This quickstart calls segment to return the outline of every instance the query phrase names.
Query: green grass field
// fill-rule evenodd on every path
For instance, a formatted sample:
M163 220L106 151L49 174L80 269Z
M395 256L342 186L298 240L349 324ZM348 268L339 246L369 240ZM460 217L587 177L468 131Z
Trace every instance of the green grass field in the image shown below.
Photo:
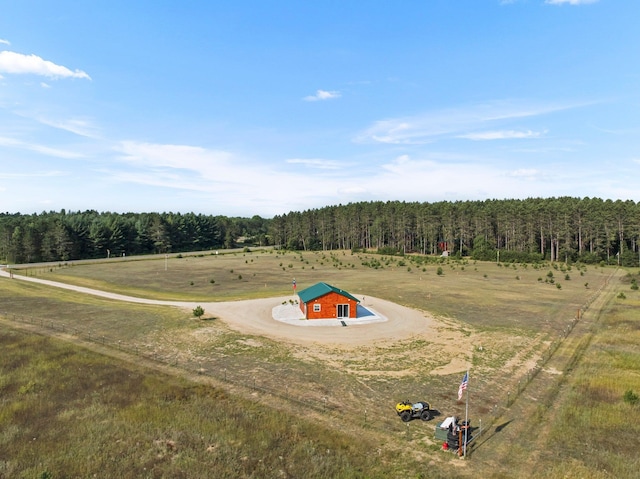
M365 346L353 351L303 348L232 331L219 321L197 321L184 311L163 307L126 304L19 281L0 280L0 310L5 334L28 351L30 338L5 329L15 322L37 329L88 341L138 357L151 358L190 374L202 367L210 377L222 379L262 414L275 414L278 422L300 420L299 405L311 404L321 436L343 435L343 441L373 441L379 458L364 463L353 458L363 453L351 448L336 464L328 476L311 467L307 473L261 475L260 464L252 463L238 477L403 477L469 476L482 472L483 477L525 477L509 474L510 460L527 462L528 447L534 447L538 477L587 477L569 472L594 470L603 477L633 477L633 436L623 431L625 416L638 413L638 405L622 399L626 391L639 392L637 342L639 293L629 287L635 272L613 275L615 269L556 264L529 265L485 263L449 258L395 257L346 252L302 253L260 251L97 263L36 267L19 273L142 297L205 302L289 295L293 277L300 289L322 280L358 295L378 297L434 313L455 337L471 337L483 344L465 344L473 363L471 417L482 420L492 437L458 467L449 466L454 456L440 452L433 440L433 423L403 425L393 411L393 404L406 396L429 400L445 414L464 412L464 405L454 401L459 375L434 375L427 372L447 363L427 337ZM536 443L524 437L496 434L492 429L516 409L532 432L544 427ZM558 370L561 374L538 373L534 379L523 374L529 362ZM261 421L265 436L280 435L285 449L292 438ZM630 448L605 448L605 442L618 432ZM21 403L20 387L30 388L27 375L8 390ZM163 466L147 477L182 477ZM190 462L180 465L191 477L206 477ZM164 429L179 435L186 425L168 420ZM0 456L0 474L7 473L11 456ZM94 433L98 443L112 437L99 426ZM564 335L580 309L583 317L569 335ZM15 429L10 417L4 415L0 426ZM18 469L25 478L38 471ZM260 456L260 447L253 443L247 446ZM22 362L13 368L18 374L26 368ZM12 440L0 442L0 455ZM53 451L51 464L63 464ZM411 458L397 453L411 447ZM607 439L601 437L608 426L613 428ZM115 368L127 366L102 358ZM592 447L603 453L584 455ZM275 397L259 391L280 391ZM238 438L226 437L220 441L232 443ZM522 427L514 422L505 432ZM515 454L520 439L523 455ZM429 463L428 475L419 464ZM71 385L75 373L71 371L67 379ZM572 426L578 420L580 433ZM627 298L616 298L622 290ZM47 353L39 361L46 364Z

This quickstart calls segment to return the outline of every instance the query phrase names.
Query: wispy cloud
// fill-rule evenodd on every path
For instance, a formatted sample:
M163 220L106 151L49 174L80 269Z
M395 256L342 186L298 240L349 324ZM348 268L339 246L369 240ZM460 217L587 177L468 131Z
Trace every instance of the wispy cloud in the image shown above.
M232 156L229 152L222 151L208 150L204 148L185 145L157 144L131 141L123 141L115 149L122 153L121 160L138 167L167 168L190 170L194 170L204 173L215 170L231 162Z
M33 74L47 77L52 79L63 78L70 78L91 79L89 75L85 72L77 69L73 71L66 67L41 58L35 55L26 55L10 51L0 51L0 72L11 74Z
M306 101L320 101L332 99L339 98L341 95L339 91L329 91L318 89L314 95L307 96L303 98Z
M590 4L598 2L600 0L545 0L545 4L559 5L563 4L576 5Z
M582 105L558 105L550 104L534 105L521 102L508 102L502 101L490 103L430 112L421 115L382 120L378 121L355 137L353 141L365 143L369 142L395 144L426 144L442 138L459 137L479 140L484 139L498 139L521 138L536 136L536 132L524 130L504 129L496 130L496 126L511 122L514 120L528 118L577 107ZM490 128L486 134L477 132Z
M38 144L29 143L11 138L5 137L0 137L0 147L16 148L19 149L33 151L48 156L65 159L76 159L83 158L84 155L74 151L60 149Z
M98 128L90 121L86 119L78 119L54 120L40 116L35 118L35 120L42 124L58 129L70 132L80 136L94 139L99 137ZM28 117L25 113L21 115Z
M528 169L522 168L524 169L518 169L507 173L507 176L518 178L528 179L532 180L536 179L541 176L541 171L534 169Z
M10 42L8 40L4 39L0 39L0 44L10 45Z
M496 196L496 191L500 191L500 196L508 198L522 198L538 196L551 196L568 190L569 175L555 175L551 177L536 169L525 169L505 170L501 167L485 161L478 161L478 157L432 153L414 158L408 155L401 155L384 164L374 176L365 179L359 184L373 197L387 197L411 201L428 201L432 199L456 199L460 197L459 191L464 191L467 199L483 199Z
M334 170L340 169L341 167L340 163L332 160L318 159L300 159L296 158L294 159L287 159L286 162L290 164L299 164L307 166L311 168L317 169Z
M489 131L465 134L457 136L460 138L464 138L477 141L494 140L519 139L538 138L546 132L537 132L529 130L525 131L509 130L501 130L499 131Z
M37 171L25 173L0 173L0 179L4 180L27 179L40 178L44 178L59 177L68 176L68 173L63 172L58 170L53 170L49 171Z
M324 182L319 181L317 186L309 185L307 173L297 173L246 158L230 152L186 145L155 144L132 141L125 141L118 144L115 149L118 154L118 159L125 164L122 168L112 168L102 171L114 181L131 183L182 191L186 194L192 193L197 195L202 201L210 203L228 203L230 195L239 199L244 208L249 204L254 212L263 214L267 212L272 214L283 209L280 205L289 203L294 197L299 208L303 208L329 202L341 185L339 180L334 186L334 190L328 191Z

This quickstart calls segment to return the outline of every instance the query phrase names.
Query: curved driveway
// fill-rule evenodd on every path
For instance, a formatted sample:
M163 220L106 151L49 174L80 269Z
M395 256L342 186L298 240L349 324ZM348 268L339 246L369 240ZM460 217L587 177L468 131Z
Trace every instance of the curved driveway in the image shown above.
M304 324L311 325L306 321L302 321L296 325L289 322L275 321L272 310L293 297L289 296L237 301L213 302L208 303L158 300L130 296L38 278L19 275L13 275L14 280L27 281L110 299L134 303L176 307L191 310L200 304L210 316L218 317L230 327L240 332L265 336L278 340L290 341L296 343L315 343L331 345L356 346L382 341L395 341L415 337L420 337L439 342L433 318L425 312L409 308L381 299L367 296L365 306L388 320L381 322L353 325L346 327L299 327ZM10 274L4 269L0 269L0 276L9 278Z

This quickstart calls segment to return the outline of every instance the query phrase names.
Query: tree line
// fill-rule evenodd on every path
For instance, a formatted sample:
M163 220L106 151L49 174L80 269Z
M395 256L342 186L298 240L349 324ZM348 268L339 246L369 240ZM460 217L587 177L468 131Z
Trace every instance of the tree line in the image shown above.
M638 265L640 258L640 205L632 201L616 201L593 198L560 197L543 199L466 201L428 203L424 202L360 202L284 214L273 218L270 230L273 242L295 250L365 249L399 253L441 254L445 250L450 254L483 260L522 261L528 262L545 260L619 263L626 266Z
M215 248L230 248L236 246L237 239L245 237L254 243L266 242L269 221L257 216L250 218L234 218L187 213L129 213L121 214L108 212L100 213L96 211L68 212L63 210L59 212L46 212L28 215L0 213L0 262L11 263L24 263L99 258L129 255L208 250Z
M484 260L519 261L534 262L543 260L617 263L627 266L639 265L640 259L640 205L632 201L617 201L588 198L559 197L542 199L466 201L428 203L391 201L362 202L291 212L268 219L257 216L250 218L235 218L187 213L149 213L49 212L29 215L0 213L0 261L11 263L72 260L126 255L208 250L246 245L272 245L293 250L363 249L391 254L418 253L428 255L450 254Z

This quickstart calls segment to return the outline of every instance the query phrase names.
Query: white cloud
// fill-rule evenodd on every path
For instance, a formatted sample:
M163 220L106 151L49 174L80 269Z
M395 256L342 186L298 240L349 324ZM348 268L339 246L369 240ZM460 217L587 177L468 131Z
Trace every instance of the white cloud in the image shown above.
M120 153L119 160L125 164L120 168L111 168L103 171L112 181L137 184L182 191L183 195L197 195L196 200L208 205L224 204L227 210L241 208L254 214L282 214L282 205L292 204L295 198L295 208L305 209L333 202L342 180L337 179L333 191L327 191L324 181L317 181L310 186L308 172L298 173L269 166L263 162L255 162L226 151L212 150L195 146L145 143L133 141L125 141L116 146L116 151ZM314 177L319 178L323 174L321 169ZM351 181L345 181L345 186Z
M311 168L333 170L341 169L341 165L337 162L332 160L318 159L296 159L287 159L286 162L290 164L300 164L305 165Z
M0 39L0 44L10 45L10 42L8 40L4 39Z
M30 180L34 178L44 178L61 177L68 176L68 173L56 170L49 171L37 171L25 173L0 173L0 179L5 180L27 179Z
M122 160L135 166L158 168L169 168L198 171L202 173L213 172L216 168L230 163L232 156L229 152L209 150L199 147L183 145L158 144L124 141L116 149L123 153Z
M32 151L48 156L66 159L76 159L81 158L85 155L83 155L74 151L65 150L57 148L54 148L38 144L33 144L10 138L4 137L0 137L0 147L6 147Z
M563 4L576 5L590 4L595 3L600 0L545 0L545 4L559 5Z
M508 177L509 176L516 178L521 178L534 179L540 175L540 171L535 169L531 169L521 168L508 173Z
M51 85L48 84L44 82L41 82L40 85L43 88L47 89L51 88Z
M366 189L368 196L376 199L385 198L408 201L457 200L463 198L467 200L482 199L499 197L508 198L547 197L566 193L570 195L571 184L569 174L555 174L549 177L534 169L519 169L512 171L505 171L501 166L493 165L486 159L471 156L431 153L414 159L407 155L402 155L383 165L376 174L361 181L359 186Z
M79 70L73 71L65 67L43 59L35 55L26 55L10 51L0 51L0 72L15 74L34 74L43 76L54 79L62 77L65 78L72 78L91 79L86 72Z
M489 131L460 135L459 138L462 138L479 141L488 140L517 139L538 138L544 133L529 130L525 131L509 130L502 130L500 131Z
M36 117L36 121L45 125L73 133L77 135L89 138L98 138L97 128L89 120L81 119L57 120L53 120L42 117Z
M342 95L337 91L327 91L319 89L315 95L308 96L304 97L304 101L317 101L333 99L338 98Z
M369 128L355 138L355 142L366 142L370 141L382 143L395 144L423 144L432 141L432 138L449 132L449 130L425 118L419 118L403 118L377 121Z
M488 128L495 128L496 124L506 123L513 120L528 118L577 107L583 105L564 105L544 104L540 105L505 101L490 103L430 112L418 116L396 118L377 121L373 125L356 136L353 141L364 143L368 142L394 144L426 144L441 138L454 137L469 137L473 135L478 135L477 131ZM513 135L517 136L515 129ZM501 133L506 137L507 133Z
M0 137L0 146L16 147L21 145L21 142L17 140L10 138L4 137Z
M342 196L343 195L351 196L354 195L360 195L366 193L367 193L367 189L361 186L347 186L345 187L341 187L337 189L337 193Z

